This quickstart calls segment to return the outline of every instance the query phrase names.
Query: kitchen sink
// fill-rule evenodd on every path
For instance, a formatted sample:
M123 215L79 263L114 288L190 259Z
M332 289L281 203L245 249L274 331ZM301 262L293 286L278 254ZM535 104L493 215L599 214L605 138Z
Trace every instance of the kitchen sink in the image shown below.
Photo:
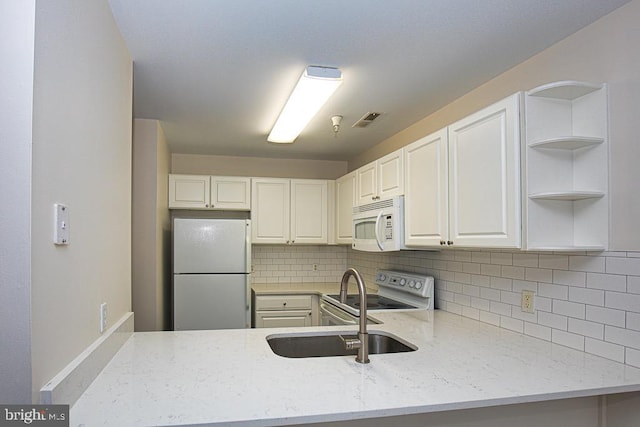
M290 358L323 357L357 355L357 349L347 350L343 339L357 339L357 334L353 332L330 332L332 333L306 334L283 334L271 335L266 338L269 345L274 353L280 356ZM416 351L417 347L390 334L378 332L370 332L368 336L369 346L369 354L383 354Z

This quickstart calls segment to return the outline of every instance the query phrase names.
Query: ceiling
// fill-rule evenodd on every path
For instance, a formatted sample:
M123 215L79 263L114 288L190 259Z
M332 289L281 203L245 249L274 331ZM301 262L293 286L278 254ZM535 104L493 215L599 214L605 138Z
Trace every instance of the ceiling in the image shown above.
M161 120L171 152L263 157L347 160L402 130L464 94L629 1L627 0L220 0L110 0L114 16L134 60L134 117ZM339 67L345 81L293 144L273 144L266 141L267 135L303 70L308 65ZM367 128L351 128L366 112L382 112L381 116ZM344 116L338 136L334 136L330 118L333 114Z

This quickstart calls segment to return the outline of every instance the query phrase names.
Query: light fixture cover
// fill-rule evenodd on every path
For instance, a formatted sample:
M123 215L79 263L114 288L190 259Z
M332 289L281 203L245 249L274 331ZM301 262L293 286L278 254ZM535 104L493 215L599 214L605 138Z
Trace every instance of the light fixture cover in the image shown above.
M267 139L269 142L280 143L292 143L342 82L342 74L339 69L330 67L308 66L302 75L280 114Z

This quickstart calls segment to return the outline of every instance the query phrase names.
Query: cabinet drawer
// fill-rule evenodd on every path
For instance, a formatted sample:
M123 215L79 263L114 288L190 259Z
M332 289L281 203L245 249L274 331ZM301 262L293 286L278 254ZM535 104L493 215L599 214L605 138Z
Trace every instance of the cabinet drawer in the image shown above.
M312 308L312 295L266 295L264 296L257 296L255 303L255 310L303 310Z

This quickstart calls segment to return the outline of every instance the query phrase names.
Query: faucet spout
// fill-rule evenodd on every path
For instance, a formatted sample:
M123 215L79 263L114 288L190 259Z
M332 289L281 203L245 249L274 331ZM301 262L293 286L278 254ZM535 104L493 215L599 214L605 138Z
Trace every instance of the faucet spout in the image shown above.
M358 287L360 307L359 312L359 326L358 339L359 343L350 343L354 348L358 348L358 354L356 358L356 362L365 364L370 362L369 357L369 346L367 328L367 299L365 283L362 277L358 271L352 268L348 268L345 272L342 278L340 290L340 302L345 304L347 296L347 291L349 279L353 276L356 281Z

